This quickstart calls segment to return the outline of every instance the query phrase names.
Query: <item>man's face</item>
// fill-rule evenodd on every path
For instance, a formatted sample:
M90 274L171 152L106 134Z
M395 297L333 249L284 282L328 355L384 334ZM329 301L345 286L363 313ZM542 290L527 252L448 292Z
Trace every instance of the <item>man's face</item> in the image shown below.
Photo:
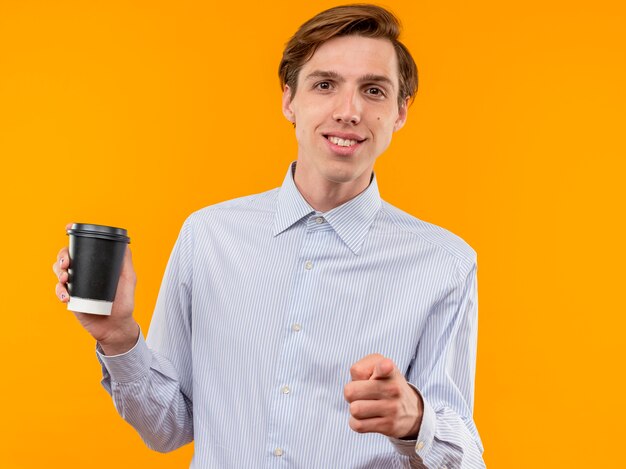
M406 119L406 103L398 109L398 70L397 57L391 42L385 39L375 39L358 36L342 36L330 40L321 45L310 60L302 68L298 77L297 93L291 97L291 91L287 85L283 94L283 112L289 121L296 123L296 136L298 143L298 162L295 181L307 186L307 190L326 190L334 185L349 185L343 187L355 191L354 196L366 188L376 159L390 144L392 133L402 127Z

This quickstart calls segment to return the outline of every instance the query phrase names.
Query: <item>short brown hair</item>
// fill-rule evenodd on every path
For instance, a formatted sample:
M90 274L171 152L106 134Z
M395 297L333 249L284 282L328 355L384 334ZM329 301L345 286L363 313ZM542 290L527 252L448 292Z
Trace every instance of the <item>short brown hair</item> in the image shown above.
M311 59L318 47L327 41L335 37L351 35L356 35L371 38L389 39L397 53L399 81L398 106L402 106L407 97L414 98L418 85L418 77L416 64L408 50L398 39L401 29L399 21L392 13L381 7L369 4L353 4L331 8L320 13L304 23L286 44L279 67L279 76L282 89L287 84L292 91L292 96L296 94L298 76L301 69L306 62Z

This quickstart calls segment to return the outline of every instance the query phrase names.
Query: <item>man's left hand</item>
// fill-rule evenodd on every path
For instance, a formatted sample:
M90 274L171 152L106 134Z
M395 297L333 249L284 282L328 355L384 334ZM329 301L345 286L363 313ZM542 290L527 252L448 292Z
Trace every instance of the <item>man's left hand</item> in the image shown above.
M363 358L354 364L350 370L352 381L345 386L344 391L345 398L350 404L350 427L355 431L361 433L377 432L391 437L400 438L415 439L419 433L423 412L423 403L416 390L409 385L402 374L391 360L379 354L371 354Z

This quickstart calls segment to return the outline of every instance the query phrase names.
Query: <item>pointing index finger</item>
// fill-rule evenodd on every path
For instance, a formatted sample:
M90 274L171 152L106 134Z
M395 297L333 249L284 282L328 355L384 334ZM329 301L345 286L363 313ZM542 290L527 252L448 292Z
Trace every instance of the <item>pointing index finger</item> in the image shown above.
M374 371L377 362L384 358L381 354L370 354L360 359L360 360L353 364L350 370L351 377L353 381L364 380L370 379Z

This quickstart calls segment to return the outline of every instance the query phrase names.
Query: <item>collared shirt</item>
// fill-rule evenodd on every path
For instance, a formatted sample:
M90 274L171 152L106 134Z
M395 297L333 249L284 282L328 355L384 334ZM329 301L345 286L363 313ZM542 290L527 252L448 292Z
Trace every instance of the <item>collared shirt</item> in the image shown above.
M375 177L364 192L342 205L322 214L313 210L298 191L290 169L281 188L211 206L194 213L185 221L168 263L146 342L142 339L126 354L108 357L98 352L104 373L103 384L112 395L118 412L138 431L149 447L166 452L194 440L193 468L329 468L484 467L481 443L472 418L477 328L476 255L466 243L448 231L415 218L381 200ZM349 428L349 406L342 391L350 379L350 366L372 352L389 357L422 395L426 409L417 441L398 440L378 434L358 434Z

